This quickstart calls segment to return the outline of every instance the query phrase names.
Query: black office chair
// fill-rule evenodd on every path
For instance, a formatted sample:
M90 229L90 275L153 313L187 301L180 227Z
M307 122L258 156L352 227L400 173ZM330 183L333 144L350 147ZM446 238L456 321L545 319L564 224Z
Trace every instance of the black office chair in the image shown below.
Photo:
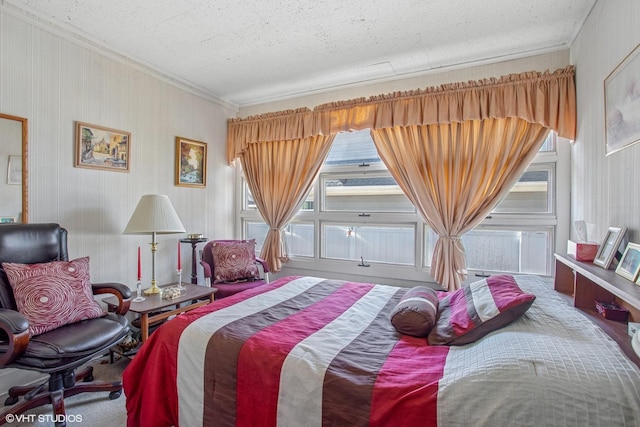
M122 393L122 382L93 382L93 369L89 366L76 373L76 369L98 355L107 353L108 349L120 342L129 333L129 322L123 315L129 310L131 291L126 285L115 283L91 284L93 294L114 294L120 303L116 311L100 317L78 321L30 337L29 320L18 311L12 287L1 263L39 264L54 261L68 261L67 244L67 230L56 224L2 224L0 228L0 368L13 368L31 370L49 374L48 381L33 387L11 387L4 405L15 405L23 395L25 400L0 415L0 425L5 423L7 414L19 415L32 408L51 403L56 420L65 418L64 398L83 392L109 392L109 399L117 399ZM62 427L67 424L63 421L55 424Z

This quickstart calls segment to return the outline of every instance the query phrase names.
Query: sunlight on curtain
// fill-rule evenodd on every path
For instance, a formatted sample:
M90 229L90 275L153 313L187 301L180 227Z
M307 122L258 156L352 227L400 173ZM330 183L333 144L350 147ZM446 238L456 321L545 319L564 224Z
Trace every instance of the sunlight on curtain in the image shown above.
M512 187L533 159L544 142L549 130L541 125L515 118L478 120L447 124L387 128L370 131L381 158L394 178L428 224L440 236L434 248L431 274L440 285L449 290L458 289L466 276L466 260L464 248L461 238L463 234L480 224L502 198Z
M260 256L266 260L272 273L280 271L283 262L289 258L282 236L282 230L291 220L303 204L329 151L335 136L318 136L297 140L263 142L250 144L240 158L247 184L254 198L256 206L269 228Z

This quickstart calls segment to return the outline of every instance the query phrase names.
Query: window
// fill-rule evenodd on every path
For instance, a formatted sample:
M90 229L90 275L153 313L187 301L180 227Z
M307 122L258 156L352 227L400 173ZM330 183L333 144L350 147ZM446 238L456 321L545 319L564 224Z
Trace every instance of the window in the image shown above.
M431 265L431 257L437 236L424 222L380 160L368 130L344 133L337 136L313 189L303 207L284 232L285 241L292 259L286 266L304 266L318 271L353 272L355 267L369 267L356 270L358 275L365 275L423 280ZM464 236L468 269L479 274L502 272L552 275L552 262L555 243L556 209L556 167L557 159L555 134L551 133L535 160L482 224ZM256 238L259 249L262 245L268 228L261 219L242 179L243 200L241 217L243 237Z
M415 262L415 238L416 234L415 225L369 224L354 225L350 223L337 224L333 223L322 223L322 238L323 258L339 260L360 260L361 263L370 262L406 265L413 266Z
M547 226L539 229L524 227L513 229L481 226L464 235L462 239L465 247L478 249L467 252L467 269L479 271L521 273L543 275L547 275L548 259L545 249L552 244L552 229Z
M532 165L525 171L511 190L494 209L491 213L509 213L526 214L553 213L553 187L554 163L545 163Z
M284 233L285 239L285 243L291 255L295 257L314 257L314 228L313 223L296 222L295 221L288 225ZM262 221L254 221L246 220L244 224L246 238L252 238L256 240L256 251L260 252L264 244L264 241L269 227Z
M463 236L462 240L466 253L468 271L474 272L479 276L495 273L515 273L545 275L549 275L551 255L548 249L553 247L554 229L550 226L527 226L523 225L507 226L481 225ZM425 234L429 234L426 243L424 265L429 267L435 243L438 237L433 231L426 227Z
M415 212L415 208L405 195L396 182L386 170L377 172L325 173L321 173L320 178L322 198L323 202L322 209L326 211L343 212Z

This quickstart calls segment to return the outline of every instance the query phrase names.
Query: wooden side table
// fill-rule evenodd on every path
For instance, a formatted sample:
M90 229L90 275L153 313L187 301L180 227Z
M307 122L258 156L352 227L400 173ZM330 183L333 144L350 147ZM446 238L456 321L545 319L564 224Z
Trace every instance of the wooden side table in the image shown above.
M196 248L198 243L207 242L209 238L202 237L200 238L190 238L180 239L180 243L190 243L192 247L192 262L191 283L193 284L197 284L197 255Z
M213 287L200 286L187 283L182 283L186 290L182 291L180 297L170 300L162 298L160 293L158 294L145 296L145 300L141 302L131 302L129 311L138 314L140 319L141 341L143 342L149 337L149 327L156 324L164 321L171 316L192 310L201 306L208 304L214 300L214 295L217 289ZM114 310L118 305L117 297L108 297L103 300L110 311ZM169 284L160 286L161 289L177 285L175 284ZM163 309L175 306L175 309L163 311ZM186 306L180 306L185 302Z

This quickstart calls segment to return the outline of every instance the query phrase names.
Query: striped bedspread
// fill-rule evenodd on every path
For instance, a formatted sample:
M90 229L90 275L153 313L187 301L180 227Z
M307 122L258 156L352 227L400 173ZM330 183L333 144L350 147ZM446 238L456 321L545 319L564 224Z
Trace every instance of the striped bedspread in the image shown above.
M403 288L308 277L287 277L178 316L154 332L123 374L129 426L359 426L497 426L502 425L539 426L640 425L640 372L608 337L558 297L549 287L536 277L517 276L520 288L537 295L535 303L520 320L473 343L462 347L428 346L426 339L399 335L389 321L389 313L407 289Z

